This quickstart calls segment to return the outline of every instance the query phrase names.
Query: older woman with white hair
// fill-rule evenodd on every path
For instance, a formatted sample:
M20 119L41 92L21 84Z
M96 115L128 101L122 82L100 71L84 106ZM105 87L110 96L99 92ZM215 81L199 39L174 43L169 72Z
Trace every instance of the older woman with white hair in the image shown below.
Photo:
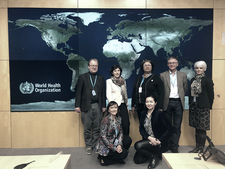
M206 130L210 130L210 109L212 109L212 106L214 98L214 85L212 79L208 77L206 77L204 72L206 71L207 67L206 63L203 61L197 61L194 65L195 71L196 73L194 78L192 78L189 93L189 124L190 126L195 128L197 130L195 131L196 147L192 150L188 152L191 153L202 153L205 145L206 137Z

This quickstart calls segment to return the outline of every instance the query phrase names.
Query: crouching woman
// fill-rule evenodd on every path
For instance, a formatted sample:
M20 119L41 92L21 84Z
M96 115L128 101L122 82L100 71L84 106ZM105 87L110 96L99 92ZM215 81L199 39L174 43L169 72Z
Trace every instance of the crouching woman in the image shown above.
M134 156L134 161L136 164L140 164L146 162L148 159L150 163L149 162L148 169L152 168L155 168L158 164L159 160L163 159L162 158L162 153L168 151L168 141L171 136L173 132L172 126L169 121L168 121L164 115L164 112L155 109L157 102L156 98L153 96L148 96L150 97L146 97L145 105L147 109L143 111L142 110L140 121L139 131L143 138L144 139L137 142L136 142L134 146L136 150L136 152Z
M105 166L116 163L125 164L124 158L125 159L126 158L128 154L127 150L128 150L130 146L132 141L130 137L126 135L123 135L123 132L121 124L121 118L118 114L118 104L114 101L109 102L109 103L107 107L107 111L108 113L102 122L100 134L100 137L96 145L96 153L99 154L98 157L102 166Z

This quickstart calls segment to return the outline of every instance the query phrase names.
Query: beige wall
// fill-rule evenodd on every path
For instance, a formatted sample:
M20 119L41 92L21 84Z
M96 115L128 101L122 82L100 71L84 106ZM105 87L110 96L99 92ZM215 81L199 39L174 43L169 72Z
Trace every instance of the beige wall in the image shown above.
M222 45L222 33L225 32L225 0L219 0L165 0L161 1L157 0L79 0L16 0L0 0L0 76L1 80L0 87L0 116L0 148L20 148L43 147L84 147L83 134L83 127L80 120L80 114L72 111L70 112L28 112L10 113L10 93L9 70L8 32L7 13L7 8L14 7L66 8L143 8L214 8L214 14L213 47L213 78L215 85L215 101L212 112L211 121L211 129L208 133L212 138L213 142L217 145L224 145L225 141L225 125L223 125L225 118L225 89L224 91L225 81L223 77L225 70L225 55L225 45ZM194 145L194 129L189 127L188 122L188 111L185 110L182 127L182 133L180 141L180 145ZM130 114L131 128L131 136L134 142L141 139L138 130L138 121Z

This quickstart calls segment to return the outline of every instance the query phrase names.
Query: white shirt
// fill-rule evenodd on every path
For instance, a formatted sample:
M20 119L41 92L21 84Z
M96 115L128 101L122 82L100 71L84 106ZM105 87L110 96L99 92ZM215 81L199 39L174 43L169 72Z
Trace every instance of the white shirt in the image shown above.
M169 98L179 98L178 90L177 81L177 70L174 74L170 71L169 70L170 76L170 87L171 85L170 89L171 87L170 94Z

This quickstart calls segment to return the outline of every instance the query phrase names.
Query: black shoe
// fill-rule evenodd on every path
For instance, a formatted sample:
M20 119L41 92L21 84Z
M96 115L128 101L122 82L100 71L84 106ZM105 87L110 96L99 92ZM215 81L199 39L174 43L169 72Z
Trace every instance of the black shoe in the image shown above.
M153 157L147 168L147 169L151 169L156 167L158 165L159 161L159 159L157 155L153 155Z
M118 160L118 163L121 164L125 164L127 163L123 160Z
M102 157L102 155L101 157L100 155L96 158L99 159L101 165L103 166L107 166L109 165L105 163Z
M173 153L179 153L178 148L172 148L169 150Z
M205 147L201 146L197 146L192 150L188 152L191 153L203 153L203 148Z

